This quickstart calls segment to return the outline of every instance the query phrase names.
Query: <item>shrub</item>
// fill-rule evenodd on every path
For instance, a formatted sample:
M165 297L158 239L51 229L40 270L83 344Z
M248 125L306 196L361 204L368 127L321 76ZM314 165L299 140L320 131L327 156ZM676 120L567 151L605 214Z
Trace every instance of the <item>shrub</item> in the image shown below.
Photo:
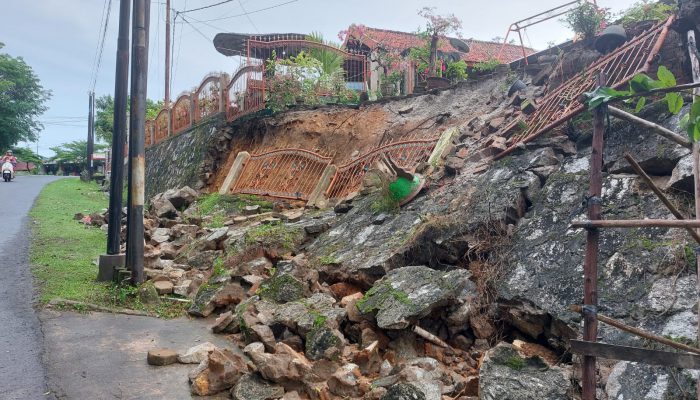
M607 19L607 12L603 9L598 8L593 4L586 2L580 2L578 7L569 12L563 21L563 22L577 34L581 35L584 38L591 38L599 31Z
M639 0L620 14L620 22L623 26L627 27L639 22L649 20L664 20L676 11L676 7L665 3L648 0Z

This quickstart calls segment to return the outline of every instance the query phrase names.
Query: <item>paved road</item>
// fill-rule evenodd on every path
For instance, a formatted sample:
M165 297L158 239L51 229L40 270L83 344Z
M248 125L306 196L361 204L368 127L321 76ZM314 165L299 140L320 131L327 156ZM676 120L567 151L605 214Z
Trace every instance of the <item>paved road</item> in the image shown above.
M74 312L46 310L40 313L45 339L45 359L50 392L61 400L85 399L96 400L126 399L133 400L192 400L187 373L197 366L177 364L162 367L155 367L147 365L146 358L148 350L158 347L166 347L181 352L206 341L237 351L222 335L213 335L209 327L213 320L179 318L174 320L166 320L148 317L102 313L80 314ZM197 398L210 400L229 399L228 391L218 396Z
M32 306L34 292L28 263L29 229L29 221L27 214L44 185L58 179L54 177L34 176L19 176L15 181L8 183L0 181L0 259L0 398L8 400L48 399L45 371L42 365L42 334L39 321Z

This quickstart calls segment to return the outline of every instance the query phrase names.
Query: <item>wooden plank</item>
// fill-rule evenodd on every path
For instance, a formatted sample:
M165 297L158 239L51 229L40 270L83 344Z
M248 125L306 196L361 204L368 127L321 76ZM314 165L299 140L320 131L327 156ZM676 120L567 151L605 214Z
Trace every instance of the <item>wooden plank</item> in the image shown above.
M619 360L644 363L650 365L655 365L688 369L700 369L700 355L685 353L678 353L624 346L613 345L604 343L572 340L570 342L572 352L579 354L598 357L615 360Z

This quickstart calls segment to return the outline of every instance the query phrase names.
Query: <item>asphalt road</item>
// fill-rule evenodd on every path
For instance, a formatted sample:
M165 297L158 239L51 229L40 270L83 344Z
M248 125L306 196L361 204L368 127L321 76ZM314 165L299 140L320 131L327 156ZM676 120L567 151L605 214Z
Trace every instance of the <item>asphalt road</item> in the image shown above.
M28 248L30 243L29 220L27 215L41 189L48 183L59 178L40 176L20 176L15 180L8 183L0 181L0 245L0 398L4 400L47 399L46 375L42 363L43 338L38 318L32 306L34 294L31 274L29 269Z

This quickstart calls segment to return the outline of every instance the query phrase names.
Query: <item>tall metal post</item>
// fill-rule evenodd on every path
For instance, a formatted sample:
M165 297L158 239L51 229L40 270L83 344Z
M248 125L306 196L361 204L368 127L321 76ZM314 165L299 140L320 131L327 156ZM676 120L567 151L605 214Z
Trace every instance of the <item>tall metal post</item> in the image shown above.
M100 257L98 280L103 281L109 281L113 279L115 268L123 267L125 263L124 255L120 254L122 201L123 194L124 158L125 141L127 134L127 106L128 96L130 17L131 11L131 0L120 0L119 26L115 82L113 128L110 159L110 189L108 221L107 254Z
M86 169L88 180L91 180L93 175L93 165L94 141L94 122L95 102L94 93L92 90L89 94L89 106L88 129L87 139L86 158Z
M583 341L597 342L597 306L598 302L597 283L597 262L600 231L596 228L587 229L586 245L584 265L584 301L583 312L584 318ZM589 172L590 184L588 196L588 217L591 221L600 219L601 211L603 148L604 123L607 105L603 104L593 110L594 124ZM592 356L583 356L582 365L582 400L596 400L596 358ZM598 77L598 86L605 86L605 75L602 71Z
M144 228L143 223L145 192L145 143L144 145L148 61L147 57L148 43L148 21L150 1L146 0L133 0L132 41L130 118L129 165L130 180L129 187L128 230L126 264L131 272L131 284L141 284L144 280Z
M171 0L166 0L166 24L165 47L165 89L164 106L167 108L170 104L170 75L171 53Z
M696 219L700 219L700 144L695 140L692 144L692 151L694 182L694 195ZM688 51L691 67L693 82L700 82L700 62L697 56L697 47L694 29L687 32L687 43ZM697 276L700 277L700 251L696 250L696 266ZM700 90L696 87L693 91L693 102L697 102L700 94ZM698 310L698 337L700 340L700 307ZM697 398L700 399L700 385L697 385ZM700 279L698 279L698 293L700 293ZM700 228L697 232L700 233Z

